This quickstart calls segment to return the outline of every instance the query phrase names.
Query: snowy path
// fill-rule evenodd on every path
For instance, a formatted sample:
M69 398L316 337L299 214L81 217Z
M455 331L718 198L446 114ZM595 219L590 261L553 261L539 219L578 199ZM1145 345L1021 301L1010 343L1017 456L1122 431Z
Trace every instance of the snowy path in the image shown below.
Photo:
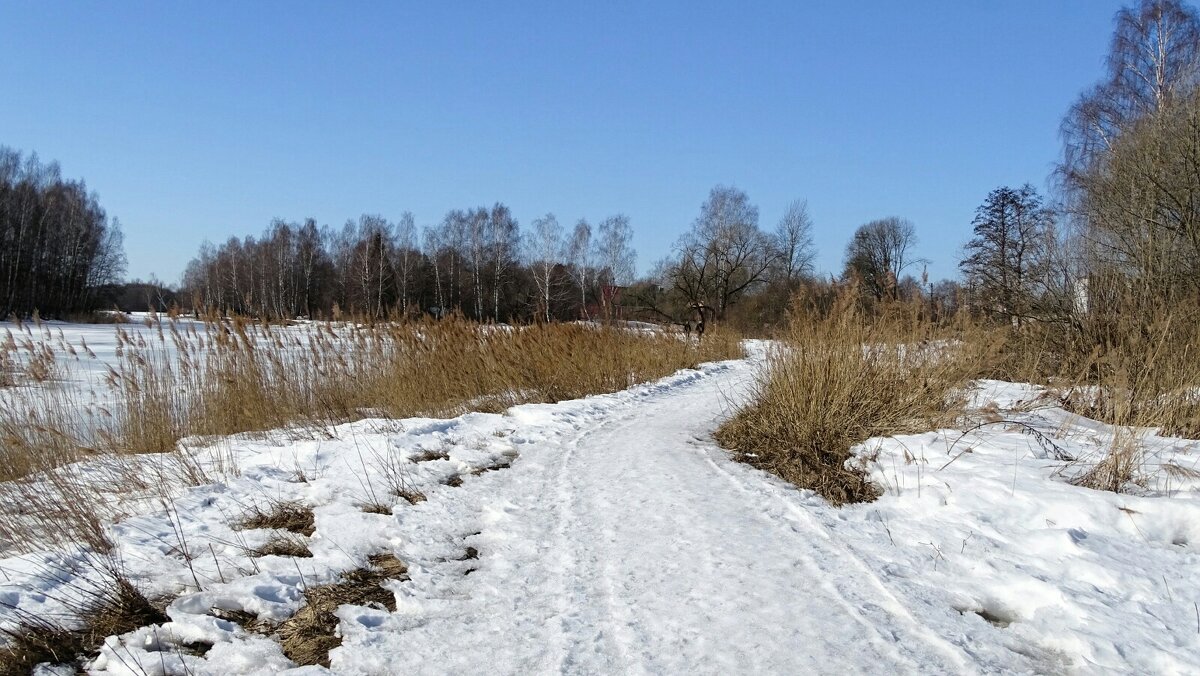
M368 655L386 656L392 668L422 672L705 673L961 673L971 671L965 656L914 620L851 552L832 541L821 525L773 493L779 489L729 462L707 437L727 408L727 396L747 385L756 365L741 361L631 396L593 399L558 407L524 407L514 412L524 436L514 438L522 455L510 469L494 476L496 490L471 496L481 519L460 525L480 552L479 570L446 587L444 576L416 577L398 619L352 632L333 665L375 671L385 666ZM432 504L423 512L430 522L445 523L446 514ZM441 505L471 519L461 502ZM458 498L486 487L470 486Z
M1002 425L968 434L947 430L872 440L857 448L885 495L874 503L832 508L817 496L729 458L710 438L723 416L743 401L763 362L765 345L751 343L750 359L705 365L613 394L450 419L365 420L342 425L315 439L282 432L221 441L202 453L234 459L237 471L173 496L166 510L159 493L127 497L128 516L111 529L125 571L152 598L171 598L168 622L109 639L89 671L123 676L327 673L322 667L298 667L284 655L275 627L304 607L306 589L340 579L378 553L392 553L408 566L408 578L388 581L397 609L343 605L337 610L342 645L330 652L331 671L340 674L739 674L1200 673L1200 481L1163 472L1138 495L1087 490L1062 479L1065 467L1021 429ZM1095 457L1111 444L1113 428L1067 414L1037 386L981 381L974 389L974 409L996 411L1040 430L1072 457ZM42 618L65 612L57 590L62 579L95 575L52 552L0 557L0 629L15 610ZM234 528L248 508L281 501L312 507L316 531L301 541L311 557L255 554L274 531ZM1200 442L1148 435L1147 459L1200 473ZM397 477L427 499L413 503L392 495ZM259 626L220 619L230 612L256 617ZM184 563L185 548L207 553Z

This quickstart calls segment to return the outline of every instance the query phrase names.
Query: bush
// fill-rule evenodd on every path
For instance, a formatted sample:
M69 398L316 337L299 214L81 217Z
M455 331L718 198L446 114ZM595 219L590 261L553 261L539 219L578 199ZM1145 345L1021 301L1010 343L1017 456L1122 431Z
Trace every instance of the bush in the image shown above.
M965 383L972 368L971 349L963 343L932 339L929 329L913 319L917 316L900 306L871 321L859 311L855 293L844 293L828 313L816 312L801 300L793 315L790 331L781 347L773 353L750 403L719 428L715 437L742 460L773 473L801 487L812 489L834 505L871 501L881 493L859 466L849 463L852 447L873 437L928 429L952 421L962 406L953 391Z

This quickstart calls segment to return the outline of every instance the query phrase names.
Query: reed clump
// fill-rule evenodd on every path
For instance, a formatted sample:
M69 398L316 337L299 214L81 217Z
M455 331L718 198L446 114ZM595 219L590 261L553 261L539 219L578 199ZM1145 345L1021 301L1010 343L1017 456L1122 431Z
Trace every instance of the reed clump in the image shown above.
M966 383L975 367L976 350L966 343L942 338L919 320L917 308L899 306L871 317L864 312L854 290L844 292L832 308L817 311L804 297L794 301L790 329L780 347L772 355L749 403L716 431L717 440L744 461L771 472L803 488L810 488L834 505L874 500L882 493L859 464L851 462L851 448L873 437L928 430L954 422L964 403L955 391Z
M173 450L181 439L192 436L218 436L291 427L313 430L366 417L454 416L470 410L499 411L519 403L556 401L618 390L704 362L741 356L740 342L733 334L714 329L700 343L672 334L584 324L484 325L455 319L406 323L310 323L284 327L237 319L199 323L154 318L146 326L116 325L116 357L107 367L104 382L86 387L21 387L0 391L0 480L12 479L99 453L153 453ZM41 354L34 340L29 354ZM48 369L64 366L51 358Z

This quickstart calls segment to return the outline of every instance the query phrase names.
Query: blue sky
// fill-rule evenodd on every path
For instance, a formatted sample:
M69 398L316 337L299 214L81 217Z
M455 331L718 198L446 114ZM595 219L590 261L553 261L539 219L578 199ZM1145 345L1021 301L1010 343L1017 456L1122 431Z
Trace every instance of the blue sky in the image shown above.
M565 223L623 212L632 217L641 272L668 252L716 183L739 186L759 207L764 228L773 227L791 199L808 199L822 271L837 271L851 231L868 220L894 214L912 219L933 277L952 276L976 207L994 187L1031 182L1041 190L1059 152L1058 123L1070 102L1099 76L1119 2L1105 0L715 3L469 3L146 2L59 3L12 0L0 4L0 144L60 161L66 176L83 177L124 227L130 275L175 282L202 241L260 232L273 217L337 224L366 211L394 218L409 209L419 225L437 223L447 210L504 201L524 225L548 211Z

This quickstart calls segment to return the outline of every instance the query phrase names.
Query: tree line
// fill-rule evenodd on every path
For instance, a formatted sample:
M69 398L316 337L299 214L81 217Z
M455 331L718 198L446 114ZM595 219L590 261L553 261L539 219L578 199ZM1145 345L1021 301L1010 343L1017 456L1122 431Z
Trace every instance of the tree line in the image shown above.
M50 316L64 316L94 309L98 300L96 290L103 285L118 281L124 270L121 230L116 219L110 221L94 193L89 193L84 182L64 179L57 163L43 164L35 153L27 156L0 145L0 317L32 315L35 311Z
M720 185L713 188L693 224L646 276L636 277L631 220L620 213L592 225L586 218L566 229L552 213L539 217L522 229L505 204L449 211L439 224L418 229L410 212L393 221L377 215L363 215L335 230L309 219L302 223L275 220L259 237L232 238L218 246L205 244L185 272L180 297L191 310L271 318L356 316L377 319L454 313L478 321L548 321L620 317L670 323L700 320L728 321L748 329L767 328L782 321L790 298L801 289L860 283L876 303L892 299L941 298L940 307L953 309L955 285L947 280L934 285L914 279L916 237L912 223L897 216L876 220L859 227L848 246L842 276L827 280L816 277L812 222L805 200L794 200L772 230L760 228L758 209L741 189Z
M593 318L610 312L611 289L633 279L635 257L629 219L621 214L604 219L595 228L584 218L567 233L552 213L535 220L525 233L504 203L449 211L439 224L418 229L410 212L393 221L376 214L348 220L340 229L317 225L313 218L300 223L275 220L260 237L232 238L218 246L205 244L183 274L183 295L193 310L271 318L355 316L375 319L456 313L478 321L515 321Z

